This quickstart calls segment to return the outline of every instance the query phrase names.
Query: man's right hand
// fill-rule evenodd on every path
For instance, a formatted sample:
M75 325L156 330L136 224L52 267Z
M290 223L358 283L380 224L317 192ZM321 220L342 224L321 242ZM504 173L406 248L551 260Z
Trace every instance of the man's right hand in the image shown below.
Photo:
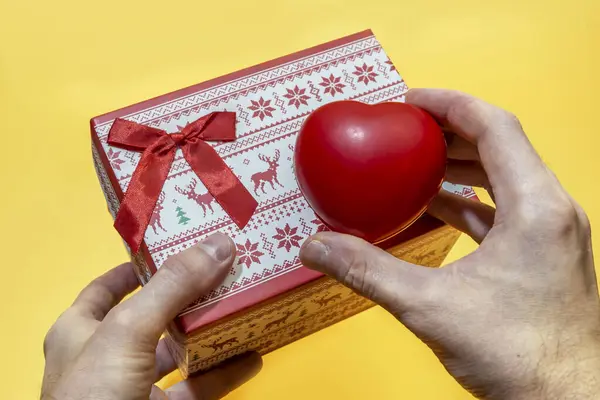
M454 91L422 89L409 91L405 101L423 108L436 117L454 137L449 144L447 181L486 188L495 201L497 209L443 191L432 204L429 213L471 236L481 245L475 252L441 269L429 269L397 260L387 253L357 238L333 233L321 233L308 240L301 251L301 260L309 267L329 274L353 289L385 307L432 349L450 373L467 389L478 397L493 399L579 399L596 397L600 392L600 306L591 244L589 223L583 210L564 190L554 175L544 164L528 140L516 118L507 112L470 96Z

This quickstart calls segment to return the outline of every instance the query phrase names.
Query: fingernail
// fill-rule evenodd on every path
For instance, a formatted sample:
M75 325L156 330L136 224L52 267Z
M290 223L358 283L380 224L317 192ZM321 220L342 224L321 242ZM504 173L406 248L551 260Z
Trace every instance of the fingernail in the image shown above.
M225 234L220 233L216 233L209 236L200 242L199 241L198 246L203 250L212 258L217 262L221 263L227 260L231 257L232 253L232 248L231 243L229 239Z
M311 268L321 265L327 256L329 249L327 246L318 240L312 239L305 243L302 248L300 254L301 261L308 267Z

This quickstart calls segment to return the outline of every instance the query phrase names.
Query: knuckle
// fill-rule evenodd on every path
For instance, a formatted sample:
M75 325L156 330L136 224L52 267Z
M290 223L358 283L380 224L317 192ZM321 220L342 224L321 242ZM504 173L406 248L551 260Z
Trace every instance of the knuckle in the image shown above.
M480 132L479 136L487 135L491 127L497 123L497 115L494 113L502 111L481 100L468 95L460 95L450 107L448 111L448 120L453 124L461 126L468 127L467 129L474 132Z
M466 95L460 95L456 100L450 107L448 111L448 119L451 121L460 121L470 119L477 115L481 113L481 108L479 104L479 100L473 97Z
M46 355L48 351L59 343L64 334L63 333L64 331L63 326L68 323L70 309L68 309L63 313L58 318L50 328L46 334L43 341L43 346L44 354Z
M132 316L130 311L128 307L122 306L118 306L111 310L107 316L106 319L109 324L114 327L122 327L126 328L130 326L132 321Z
M448 120L459 125L467 126L474 131L478 131L480 136L491 134L492 131L503 130L522 130L522 126L518 118L515 114L471 96L467 95L460 95L454 102L448 111Z
M53 347L56 341L56 338L58 334L57 331L56 325L53 325L46 334L44 338L43 345L43 349L45 357L46 356L51 348Z
M549 198L541 204L533 203L518 206L516 214L522 231L529 232L543 232L551 237L567 237L577 232L581 226L581 219L575 206L568 200L568 199L555 197L552 199Z
M572 203L567 200L560 201L557 201L545 208L547 215L545 224L545 228L550 230L550 232L563 236L569 235L576 231L578 219L577 211L576 210Z
M367 277L370 269L369 261L364 257L356 252L348 252L345 257L344 263L346 267L342 272L341 281L347 286L352 288L366 297L371 298L375 297L375 289Z
M508 127L521 129L522 125L518 117L513 113L504 109L498 108L497 109L498 115L498 119L502 121Z
M583 208L577 203L575 203L574 206L577 215L577 219L578 225L580 229L587 237L591 237L591 223L587 214Z
M177 287L183 287L183 285L190 285L200 281L207 282L211 282L222 278L225 273L231 269L231 263L223 262L220 263L203 249L199 246L194 246L178 254L167 259L157 274L153 279L159 279L162 285L174 285ZM233 262L233 256L230 261Z
M570 228L576 226L579 217L575 208L570 202L564 201L557 204L548 211L555 216L555 220L558 227Z
M582 228L587 236L591 236L591 223L589 218L587 214L582 209L582 213L579 216L579 221Z
M130 335L135 336L139 334L139 321L144 319L139 316L125 304L121 304L110 311L107 315L102 326L102 331L109 334L109 336L116 336L118 337Z

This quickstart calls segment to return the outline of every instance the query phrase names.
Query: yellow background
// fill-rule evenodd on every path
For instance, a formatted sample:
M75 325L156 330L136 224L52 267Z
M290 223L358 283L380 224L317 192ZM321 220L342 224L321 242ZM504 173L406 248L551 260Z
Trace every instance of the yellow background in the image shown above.
M215 1L106 0L98 2L75 0L37 1L0 0L0 104L2 149L0 154L1 290L0 380L4 399L32 399L38 396L43 367L42 340L49 326L89 280L127 258L113 227L91 163L88 121L91 116L371 27L409 85L456 88L479 95L518 114L536 147L575 198L585 207L594 226L600 221L598 174L600 167L598 122L600 82L600 1L514 0L501 1L302 0ZM262 374L230 397L234 399L331 399L393 398L462 399L470 397L449 377L427 349L382 310L374 309L267 356ZM449 257L454 259L475 248L464 236Z

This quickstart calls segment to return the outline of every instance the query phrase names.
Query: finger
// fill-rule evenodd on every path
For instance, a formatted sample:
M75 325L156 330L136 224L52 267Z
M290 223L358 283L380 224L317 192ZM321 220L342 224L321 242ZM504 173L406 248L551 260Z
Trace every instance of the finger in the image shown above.
M462 160L479 160L479 154L476 146L472 143L457 135L450 131L444 130L447 144L447 156L449 159Z
M426 89L415 89L408 92L406 102L423 108L439 119L461 137L477 146L480 158L497 198L499 208L510 212L522 204L533 204L544 191L554 190L554 181L550 180L545 166L524 133L517 119L506 111L463 93L448 90Z
M356 237L329 232L322 232L308 239L300 250L300 259L306 267L320 271L334 278L362 295L387 308L395 314L397 307L407 307L418 299L431 295L431 283L438 270L417 266L397 259L386 252Z
M84 314L101 321L110 310L116 305L128 294L132 292L139 286L139 282L134 271L132 263L125 263L111 270L94 280L85 288L81 292L72 306Z
M173 358L168 348L167 343L165 337L159 341L156 350L156 362L155 366L156 372L155 382L160 380L167 375L172 372L177 368L177 364Z
M446 174L445 179L449 182L456 184L486 188L490 188L490 184L486 172L478 161L452 160L448 160L446 170Z
M486 189L492 200L495 202L495 195L486 172L478 161L454 160L448 160L446 168L446 174L445 179L449 182L462 185L480 187Z
M149 397L149 400L170 400L165 392L155 385L153 385L151 389L151 393ZM197 399L191 398L195 400Z
M483 203L465 198L461 196L451 193L442 190L430 205L427 212L431 215L454 227L460 231L465 233L478 243L481 243L493 226L495 217L495 209Z
M220 399L258 374L262 367L262 358L256 353L249 353L232 359L204 374L189 378L181 382L166 390L167 395L169 400L194 400L198 399L209 400L213 400Z
M111 318L105 329L123 338L135 337L137 342L146 340L157 343L162 333L179 312L189 304L220 284L225 278L230 269L234 259L235 247L230 238L223 234L219 233L210 236L194 246L170 258L163 264L145 287L129 299L113 309L104 322Z

